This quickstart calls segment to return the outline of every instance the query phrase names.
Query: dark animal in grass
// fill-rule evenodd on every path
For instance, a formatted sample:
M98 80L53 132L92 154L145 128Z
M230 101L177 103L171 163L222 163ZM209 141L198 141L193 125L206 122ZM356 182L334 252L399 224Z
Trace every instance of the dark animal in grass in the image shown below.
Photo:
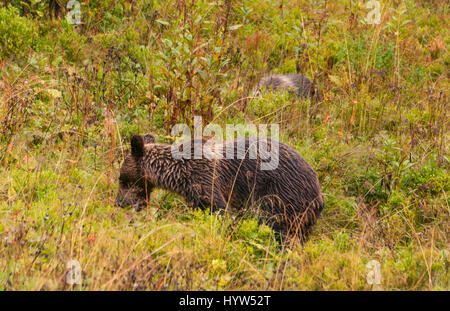
M301 74L282 74L278 75L272 75L264 77L261 80L258 88L255 93L255 95L259 95L262 89L275 90L273 91L281 90L285 90L294 94L299 97L305 98L309 98L313 101L319 102L323 100L323 95L321 91L316 87L312 81L305 76Z
M283 143L267 139L245 138L213 144L224 149L233 144L234 149L233 156L209 159L203 155L200 159L177 159L173 157L170 145L156 143L153 134L147 134L143 136L136 135L131 138L131 152L124 161L120 170L119 187L116 204L121 207L131 206L139 208L146 206L152 189L156 187L172 191L183 196L196 207L209 208L213 211L222 210L239 211L248 207L254 207L268 224L276 231L278 237L285 237L290 244L298 240L303 241L323 209L324 204L320 186L316 173L305 160L294 149ZM271 170L261 170L263 161L257 150L258 155L251 158L249 147L260 143L264 140L267 150L274 151L278 147L274 155L278 157L278 166ZM192 140L190 153L193 154L195 143L205 147L204 155L212 149L206 149L206 140Z

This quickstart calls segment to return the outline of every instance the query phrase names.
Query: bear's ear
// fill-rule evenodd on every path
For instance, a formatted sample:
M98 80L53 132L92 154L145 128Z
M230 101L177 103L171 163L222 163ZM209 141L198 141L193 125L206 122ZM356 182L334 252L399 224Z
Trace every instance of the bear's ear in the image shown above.
M144 154L144 139L142 136L138 135L134 135L131 139L131 153L134 157L139 158L143 156Z
M148 133L143 135L144 143L147 144L151 144L156 143L156 139L154 134L152 133Z

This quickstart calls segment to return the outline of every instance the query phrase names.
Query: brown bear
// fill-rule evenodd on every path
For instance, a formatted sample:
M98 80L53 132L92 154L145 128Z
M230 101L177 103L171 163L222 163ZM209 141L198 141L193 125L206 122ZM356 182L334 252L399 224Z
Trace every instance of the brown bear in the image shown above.
M301 74L280 74L278 75L272 75L264 77L260 80L259 86L255 93L257 97L260 93L262 88L276 91L277 90L285 90L294 93L296 96L304 98L310 98L312 101L319 102L323 100L323 95L321 91L315 86L313 82L305 76Z
M172 191L183 196L196 207L209 208L213 211L220 210L240 211L246 207L256 207L260 214L275 231L279 237L285 237L290 241L299 240L304 241L309 231L324 207L324 203L317 174L300 154L286 144L267 138L243 138L210 144L205 140L189 140L190 150L187 158L174 157L173 151L181 147L156 143L153 134L135 135L131 138L131 152L126 158L121 167L116 205L122 207L128 206L141 207L146 206L152 189L156 187ZM261 169L268 158L261 155L261 145L279 158L272 169ZM193 157L195 146L202 146L203 152L201 157Z

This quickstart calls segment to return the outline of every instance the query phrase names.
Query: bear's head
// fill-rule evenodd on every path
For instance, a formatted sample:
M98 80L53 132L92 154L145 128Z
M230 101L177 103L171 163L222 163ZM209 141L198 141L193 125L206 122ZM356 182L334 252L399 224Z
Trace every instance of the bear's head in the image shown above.
M155 143L155 138L153 134L149 133L144 135L134 135L131 139L131 152L125 159L120 169L119 184L119 188L115 203L116 206L123 207L131 206L139 209L146 206L151 193L152 187L145 178L145 174L142 166L142 162L145 155L145 144L151 143Z

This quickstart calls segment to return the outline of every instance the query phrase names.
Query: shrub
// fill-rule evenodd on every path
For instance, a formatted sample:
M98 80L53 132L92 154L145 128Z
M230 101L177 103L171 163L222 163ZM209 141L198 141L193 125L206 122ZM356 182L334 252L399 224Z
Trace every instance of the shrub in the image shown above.
M0 58L13 56L19 58L26 56L28 50L34 46L34 38L37 32L34 23L26 18L19 15L19 11L14 7L11 6L0 8Z

